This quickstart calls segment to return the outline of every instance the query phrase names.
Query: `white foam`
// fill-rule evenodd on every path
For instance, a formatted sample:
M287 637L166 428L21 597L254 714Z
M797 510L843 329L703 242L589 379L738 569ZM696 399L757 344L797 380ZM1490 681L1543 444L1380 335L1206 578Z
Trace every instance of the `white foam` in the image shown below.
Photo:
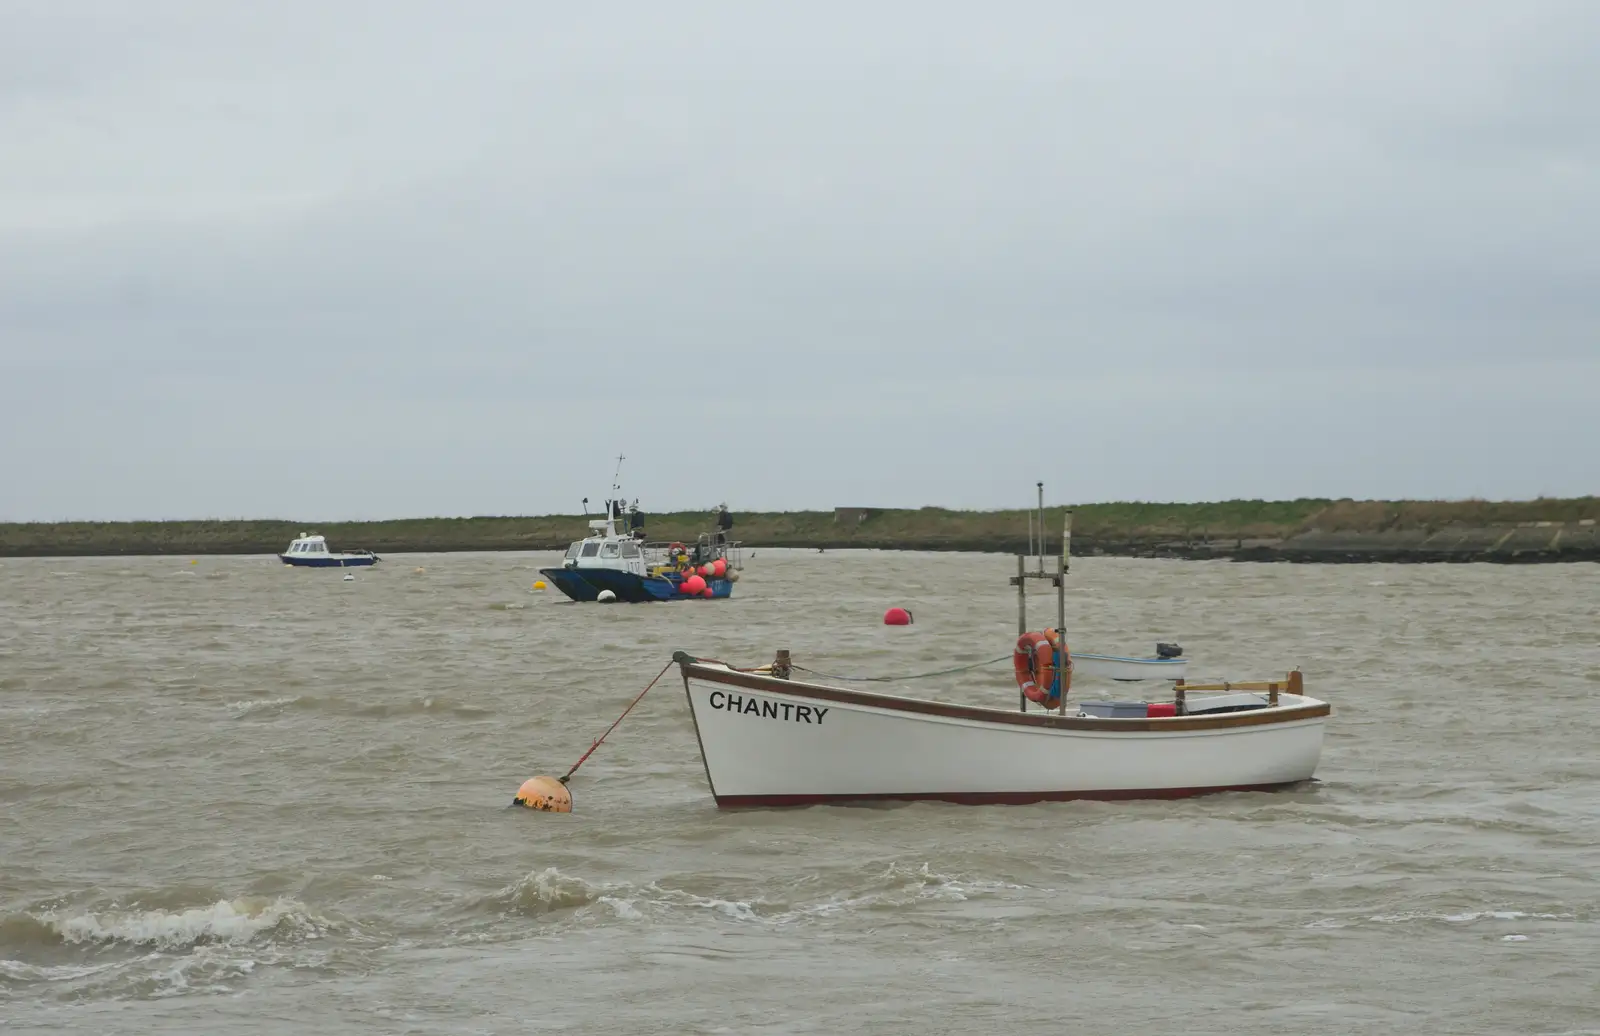
M626 883L593 884L550 867L527 875L490 897L504 905L544 911L574 910L575 916L635 921L665 910L702 910L737 923L780 926L865 909L923 901L962 902L974 896L989 896L1008 890L1046 891L1007 882L949 876L935 872L926 864L916 867L892 863L864 891L841 891L810 902L775 901L760 897L746 899L713 893L702 894L651 882L641 885Z
M298 696L256 700L248 700L231 703L225 707L237 717L242 717L261 710L278 708L290 705L300 700Z
M753 903L746 901L727 900L715 897L704 897L689 895L688 900L691 905L716 912L734 920L745 921L757 921L761 919Z
M521 903L529 903L552 909L582 906L595 902L603 892L615 890L597 888L578 878L563 874L556 867L548 867L541 871L529 874L499 891L494 898Z
M84 978L123 967L125 962L116 961L95 965L37 965L18 960L0 959L0 976L20 981L66 982Z
M1570 913L1538 913L1510 910L1485 910L1446 914L1437 914L1414 912L1395 914L1374 915L1367 920L1377 923L1405 923L1415 921L1440 921L1453 924L1466 924L1484 920L1506 921L1527 919L1540 920L1573 920L1576 916Z
M162 984L149 992L150 997L157 999L193 993L224 993L234 991L226 980L246 977L254 971L257 961L246 957L239 957L207 947L200 947L196 952L174 961L172 966L159 973L155 979Z
M87 913L66 918L44 917L39 919L69 943L113 942L170 949L191 946L204 942L245 943L287 921L311 939L320 935L320 925L301 905L291 900L280 899L269 902L247 899L237 899L179 911L157 910L128 912L109 911Z
M635 907L633 901L610 896L602 896L596 901L610 908L616 917L625 920L638 920L643 919L645 915Z

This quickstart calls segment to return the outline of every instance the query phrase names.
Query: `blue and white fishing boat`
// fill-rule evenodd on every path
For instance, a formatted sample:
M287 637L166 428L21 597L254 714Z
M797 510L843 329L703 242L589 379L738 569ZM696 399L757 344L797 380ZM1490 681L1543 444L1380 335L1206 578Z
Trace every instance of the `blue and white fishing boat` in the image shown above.
M301 536L293 540L286 551L279 555L282 562L289 565L301 567L355 567L372 565L382 559L370 551L357 551L345 553L330 552L324 536L302 532Z
M645 542L644 516L636 504L626 505L614 480L612 499L606 501L606 516L588 521L591 535L570 545L560 567L541 568L540 573L571 600L582 602L645 602L693 599L722 599L730 596L743 568L741 545L728 536L733 521L724 504L717 512L717 532L702 533L695 542Z

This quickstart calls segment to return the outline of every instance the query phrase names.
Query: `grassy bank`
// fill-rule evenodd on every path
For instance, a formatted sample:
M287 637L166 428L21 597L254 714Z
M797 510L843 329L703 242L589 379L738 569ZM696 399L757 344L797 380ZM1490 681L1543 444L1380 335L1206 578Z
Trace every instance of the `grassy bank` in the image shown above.
M1091 504L1074 506L1074 552L1213 554L1343 537L1339 543L1420 541L1455 530L1493 531L1549 523L1558 530L1571 526L1570 543L1579 543L1600 516L1600 497L1512 502L1464 501L1364 501L1313 499L1182 504L1140 503ZM211 521L0 523L0 556L67 556L278 553L302 530L323 533L334 549L371 549L380 553L557 549L586 534L586 518L575 514L528 517L424 518L369 522L329 522L273 520ZM1027 547L1028 511L964 511L930 508L738 513L735 536L750 546L1018 551ZM649 514L646 530L652 540L690 539L710 527L707 513ZM1053 545L1058 544L1064 508L1046 510L1046 527Z

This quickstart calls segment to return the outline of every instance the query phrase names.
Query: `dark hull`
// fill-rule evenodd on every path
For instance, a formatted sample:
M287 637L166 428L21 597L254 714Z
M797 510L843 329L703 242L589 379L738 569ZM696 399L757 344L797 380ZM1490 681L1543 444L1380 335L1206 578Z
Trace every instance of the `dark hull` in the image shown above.
M375 555L367 554L342 559L330 557L317 557L305 555L297 555L279 554L280 559L286 564L298 567L331 567L329 568L371 566L381 559Z
M644 577L632 573L603 569L577 569L561 567L540 569L541 574L570 599L581 602L595 602L602 590L612 590L618 601L630 603L696 599L706 599L680 593L676 583L666 578ZM730 597L732 590L732 581L725 579L712 579L707 581L715 599Z

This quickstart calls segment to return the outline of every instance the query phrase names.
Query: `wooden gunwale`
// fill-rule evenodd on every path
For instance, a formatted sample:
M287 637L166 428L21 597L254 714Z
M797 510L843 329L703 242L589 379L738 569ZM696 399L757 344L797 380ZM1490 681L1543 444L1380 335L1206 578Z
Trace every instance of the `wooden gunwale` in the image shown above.
M1331 715L1331 705L1320 702L1211 716L1206 715L1123 719L1065 716L1053 713L1013 711L862 692L691 663L680 663L685 680L693 679L767 693L885 709L913 714L1039 729L1076 730L1108 733L1190 731L1250 727L1302 721Z

